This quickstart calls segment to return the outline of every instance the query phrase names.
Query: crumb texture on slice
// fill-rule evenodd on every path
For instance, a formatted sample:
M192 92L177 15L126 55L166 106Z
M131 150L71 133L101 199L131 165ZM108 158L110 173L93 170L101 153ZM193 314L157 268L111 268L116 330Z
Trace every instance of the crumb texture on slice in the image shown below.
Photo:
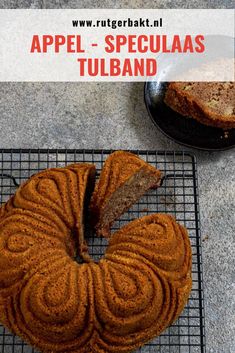
M235 128L235 82L173 82L169 84L166 92L164 102L171 108L182 115L194 118L195 119L204 124L225 129Z
M135 154L123 151L116 151L108 157L101 172L99 180L96 184L94 192L91 200L90 207L91 221L95 227L98 236L110 237L110 228L114 221L117 219L141 197L145 192L151 188L155 188L160 185L161 177L161 172L149 164L144 161Z

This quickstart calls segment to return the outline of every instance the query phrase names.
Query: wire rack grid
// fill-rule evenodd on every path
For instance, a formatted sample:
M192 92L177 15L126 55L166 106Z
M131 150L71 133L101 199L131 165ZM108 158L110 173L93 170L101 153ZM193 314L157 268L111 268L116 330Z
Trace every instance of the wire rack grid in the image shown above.
M155 151L132 151L151 164L162 170L165 176L162 186L156 190L151 190L135 205L124 214L113 226L114 230L134 219L155 212L169 213L176 217L177 221L186 226L189 231L193 254L193 265L192 270L193 286L189 300L184 310L176 322L152 342L139 349L137 353L205 353L205 331L202 263L200 229L198 198L197 169L195 157L187 152ZM0 203L4 203L15 191L18 185L34 174L46 168L63 166L76 162L88 162L95 163L98 176L105 160L112 151L107 150L16 150L1 149L0 154ZM36 351L18 338L7 331L4 327L0 326L0 353L36 353ZM105 239L95 237L91 234L88 238L89 251L94 260L99 260L105 250L107 243Z

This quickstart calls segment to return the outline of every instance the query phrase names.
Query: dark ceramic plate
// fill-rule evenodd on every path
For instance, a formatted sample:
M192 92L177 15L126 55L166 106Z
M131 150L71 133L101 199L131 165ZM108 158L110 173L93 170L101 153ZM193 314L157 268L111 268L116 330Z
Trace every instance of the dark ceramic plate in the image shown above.
M145 103L150 116L157 127L166 135L175 141L190 147L207 150L222 150L231 148L235 146L235 129L226 130L226 132L222 129L207 126L200 123L193 119L185 117L169 108L164 102L164 96L168 83L160 82L147 82L145 85Z
M231 129L226 132L222 129L207 126L202 124L191 118L184 117L167 106L164 102L164 98L167 86L167 75L171 73L174 70L179 72L190 63L191 58L187 56L183 58L178 56L170 57L161 56L158 59L161 69L158 76L155 81L150 81L145 83L145 88L144 92L145 102L148 112L154 123L163 133L175 141L190 147L206 150L223 150L231 148L235 146L235 129ZM221 56L224 46L228 46L231 51L231 57L233 57L234 38L219 36L215 39L221 43L220 44L221 52L210 52L214 59ZM209 36L207 39L207 47L215 40L214 36ZM209 56L207 60L212 60Z

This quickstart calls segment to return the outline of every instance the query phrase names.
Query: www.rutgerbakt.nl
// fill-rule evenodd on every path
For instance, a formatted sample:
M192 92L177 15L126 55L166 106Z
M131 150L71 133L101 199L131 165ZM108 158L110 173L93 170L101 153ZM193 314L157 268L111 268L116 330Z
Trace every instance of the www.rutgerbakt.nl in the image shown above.
M130 28L135 27L145 28L152 27L160 27L160 29L163 25L163 21L162 18L161 18L154 20L140 18L136 19L126 18L128 19L122 20L114 20L110 19L100 20L72 20L72 23L73 27L98 27L98 28L102 27L113 28L111 29L130 27Z

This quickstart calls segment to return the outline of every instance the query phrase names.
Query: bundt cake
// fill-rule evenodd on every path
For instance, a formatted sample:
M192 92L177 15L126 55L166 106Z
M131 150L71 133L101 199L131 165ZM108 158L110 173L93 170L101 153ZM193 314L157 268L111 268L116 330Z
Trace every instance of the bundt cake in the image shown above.
M85 256L83 264L76 262L74 258L77 248L79 253L84 252L83 241L83 208L85 196L94 175L94 166L87 164L80 164L58 169L50 169L33 176L17 190L15 194L0 210L0 320L7 328L44 353L127 353L132 351L159 334L177 318L187 301L191 287L191 248L186 229L180 225L170 215L158 214L150 215L132 222L113 234L103 258L97 264Z
M191 117L203 124L220 128L227 129L235 128L235 82L171 82L166 91L164 102L172 109L182 115L187 117Z
M91 220L98 236L109 237L111 225L149 189L159 187L161 180L161 172L132 153L123 151L116 151L108 157L101 172L99 180L96 184L92 197L90 206Z

